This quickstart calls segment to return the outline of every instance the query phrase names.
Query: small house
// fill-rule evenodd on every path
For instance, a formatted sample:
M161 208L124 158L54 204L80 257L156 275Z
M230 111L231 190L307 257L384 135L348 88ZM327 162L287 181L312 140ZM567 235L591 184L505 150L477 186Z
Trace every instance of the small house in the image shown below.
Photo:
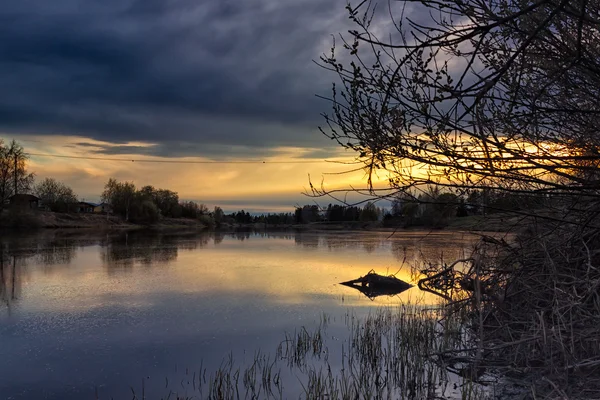
M108 214L112 213L112 207L107 203L99 203L101 204L96 204L96 205L93 210L94 213L103 213L101 214L108 213Z
M78 213L93 213L95 208L95 207L99 206L97 204L89 202L81 201L77 204L76 209Z
M14 208L25 209L38 209L40 201L39 197L29 194L15 194L9 198L9 202L10 206Z

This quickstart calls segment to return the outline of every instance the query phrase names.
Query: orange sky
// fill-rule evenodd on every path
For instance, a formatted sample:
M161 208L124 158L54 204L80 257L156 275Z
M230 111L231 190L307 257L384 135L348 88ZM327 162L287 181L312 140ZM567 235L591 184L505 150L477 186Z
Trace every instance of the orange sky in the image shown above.
M269 212L292 211L295 205L311 203L315 200L301 194L309 188L309 174L314 184L320 185L322 178L327 188L365 187L366 177L362 171L340 174L356 167L326 161L322 158L309 158L312 153L323 149L279 147L271 157L257 158L258 164L235 163L241 159L229 158L232 163L206 164L187 164L151 163L77 159L31 156L28 168L35 173L37 181L50 176L71 186L82 200L98 201L105 182L111 177L121 180L133 181L138 186L151 185L176 191L182 200L193 200L203 202L210 207L218 205L229 211L243 209L259 212ZM152 157L138 154L104 155L94 153L94 145L105 147L112 144L81 137L69 136L45 136L41 137L21 135L15 137L25 148L28 153L39 153L63 156L102 157L114 159L161 160L191 161L208 159L189 157L167 158ZM334 155L326 160L351 162L354 156L352 152L334 148L330 153ZM147 147L153 143L132 142L125 145ZM334 201L329 198L317 200L321 205ZM385 176L379 176L378 184L385 184ZM5 141L13 138L4 136Z

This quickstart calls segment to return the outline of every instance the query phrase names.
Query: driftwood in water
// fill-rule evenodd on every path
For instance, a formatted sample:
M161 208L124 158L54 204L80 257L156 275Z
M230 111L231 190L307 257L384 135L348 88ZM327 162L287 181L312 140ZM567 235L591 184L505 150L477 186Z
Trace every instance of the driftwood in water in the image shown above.
M390 296L398 294L414 286L397 278L393 275L385 276L377 274L373 269L368 274L357 279L352 280L340 283L340 284L357 289L371 299L383 295L388 295Z

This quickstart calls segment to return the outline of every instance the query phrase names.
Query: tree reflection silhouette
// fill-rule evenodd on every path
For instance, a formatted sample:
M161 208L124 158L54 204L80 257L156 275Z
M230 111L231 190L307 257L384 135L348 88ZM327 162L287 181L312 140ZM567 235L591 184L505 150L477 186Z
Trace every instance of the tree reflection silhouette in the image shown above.
M428 259L455 258L469 248L470 242L460 235L434 235L411 233L396 235L366 232L351 232L273 231L186 232L132 231L117 231L101 232L57 230L45 231L34 234L13 234L0 237L0 302L7 305L20 298L22 290L26 290L22 283L27 281L35 271L49 275L79 265L77 257L86 246L98 246L100 258L105 272L109 274L126 273L137 266L149 269L163 266L175 261L182 252L198 250L209 245L226 246L235 241L243 241L255 239L276 239L300 246L303 251L310 252L322 250L342 251L349 250L369 253L382 252L391 252L401 265L407 264L411 267L424 265ZM385 265L392 272L398 270L398 266Z
M195 233L181 234L177 234L143 231L133 231L131 232L125 232L117 236L111 238L101 252L101 257L103 262L110 270L114 267L131 267L138 263L147 267L159 264L163 264L171 262L177 259L180 250L186 250L191 251L206 246L215 236L211 233L199 234Z
M313 232L296 232L294 239L295 243L304 247L311 248L317 248L320 243L319 235Z
M21 296L22 287L21 270L22 272L21 264L17 265L17 260L15 256L9 257L2 248L4 246L0 246L0 299L3 305L5 305L10 313L13 302Z

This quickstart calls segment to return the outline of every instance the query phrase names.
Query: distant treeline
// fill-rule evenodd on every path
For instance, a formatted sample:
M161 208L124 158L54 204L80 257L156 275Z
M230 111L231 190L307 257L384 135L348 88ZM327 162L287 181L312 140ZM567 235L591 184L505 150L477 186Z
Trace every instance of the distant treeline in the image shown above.
M329 204L327 208L323 209L317 205L306 205L296 207L294 213L271 213L260 215L253 215L243 210L230 214L226 215L224 221L231 223L244 224L253 224L257 223L271 225L281 225L306 224L318 222L351 222L360 221L367 222L379 220L383 214L383 210L371 203L367 203L364 207L335 205Z
M291 225L295 223L294 215L291 213L269 213L261 215L252 215L248 212L243 210L229 214L225 216L224 222L231 224L257 224L255 223L271 225Z
M529 211L549 204L550 199L543 194L511 192L489 188L457 194L432 185L419 193L404 193L393 198L390 210L383 209L368 201L364 206L332 204L323 209L317 204L297 206L293 213L269 213L261 215L253 215L243 210L225 215L222 209L217 206L210 210L205 204L180 200L177 192L147 185L138 189L133 182L121 182L111 177L105 185L101 200L108 205L111 212L129 222L143 224L155 224L162 218L179 218L196 219L208 227L219 227L223 225L247 224L287 225L327 222L370 222L382 221L384 226L405 227L419 226L426 227L444 227L451 219L474 215L480 215L519 210ZM37 196L45 208L55 212L70 212L77 211L78 197L71 187L52 178L47 178L36 182L34 173L27 170L28 157L21 145L14 141L7 143L0 141L0 199L4 205L14 193L31 193Z
M367 202L364 207L352 206L347 206L336 204L329 204L326 209L321 210L317 205L305 205L302 207L296 207L294 215L295 222L301 224L317 222L354 222L358 221L365 222L372 222L380 220L383 216L384 210L376 206L372 202Z
M549 199L544 194L534 195L526 195L491 189L475 190L463 195L457 194L432 186L422 193L418 194L404 194L393 197L390 209L381 208L368 201L363 207L352 205L329 204L325 209L314 204L295 207L294 213L284 213L253 216L243 210L226 216L234 223L299 224L322 223L326 222L339 223L360 222L369 223L381 221L383 226L394 227L421 227L440 228L449 224L452 219L476 215L484 215L519 210L533 210L548 204Z
M406 227L444 227L454 218L459 218L474 215L483 215L513 211L526 210L530 211L548 204L549 198L543 194L523 194L487 188L480 190L473 190L466 194L457 194L443 190L436 186L430 186L427 191L417 194L406 193L396 196L392 202L391 211L384 215L384 225Z

